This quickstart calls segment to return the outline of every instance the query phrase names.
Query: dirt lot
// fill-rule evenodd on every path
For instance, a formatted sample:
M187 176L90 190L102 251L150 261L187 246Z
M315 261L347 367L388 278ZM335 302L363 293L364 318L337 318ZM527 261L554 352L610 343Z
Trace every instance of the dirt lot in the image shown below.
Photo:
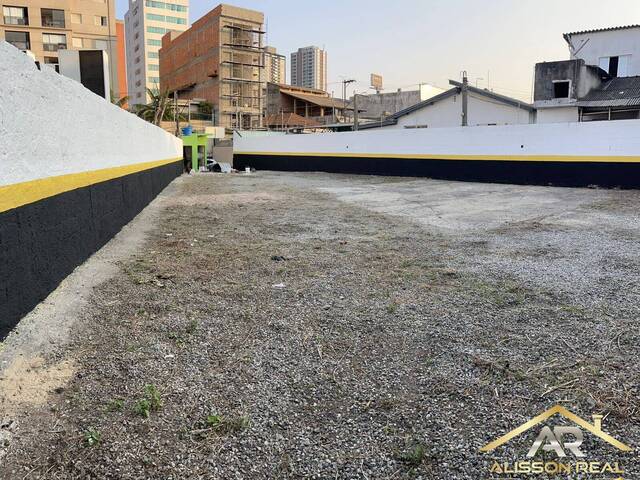
M88 303L74 313L69 334L53 348L7 358L0 367L0 479L141 479L384 478L485 479L493 462L523 460L537 433L536 427L488 454L478 452L483 445L558 403L590 422L592 413L604 414L603 429L635 450L624 454L586 432L582 448L591 460L619 462L627 478L640 478L640 382L638 313L640 302L640 192L487 185L410 179L260 172L254 175L200 175L180 178L157 202L158 215L144 243L88 295ZM19 335L12 336L3 348L14 351Z

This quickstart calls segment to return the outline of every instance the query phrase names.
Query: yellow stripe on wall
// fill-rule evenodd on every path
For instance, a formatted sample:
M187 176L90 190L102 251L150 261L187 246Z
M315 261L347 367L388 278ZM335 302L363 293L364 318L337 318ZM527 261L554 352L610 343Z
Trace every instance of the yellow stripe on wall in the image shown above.
M458 155L446 154L396 154L374 153L333 153L329 152L325 153L309 152L248 152L236 151L235 155L291 156L326 157L357 158L381 158L404 159L427 160L467 160L490 161L524 161L559 162L579 162L628 163L640 163L640 156L591 156L569 155L466 155L462 154Z
M0 213L9 210L69 191L132 174L180 161L181 157L141 163L71 174L44 178L0 187Z

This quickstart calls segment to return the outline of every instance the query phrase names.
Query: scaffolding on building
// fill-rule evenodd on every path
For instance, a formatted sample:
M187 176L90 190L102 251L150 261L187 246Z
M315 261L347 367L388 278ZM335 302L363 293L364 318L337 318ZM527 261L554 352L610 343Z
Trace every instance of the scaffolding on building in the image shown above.
M220 84L220 113L222 122L232 128L245 129L251 129L262 128L265 108L264 92L266 85L263 38L266 32L248 22L227 21L223 19L221 29L221 56L219 80Z

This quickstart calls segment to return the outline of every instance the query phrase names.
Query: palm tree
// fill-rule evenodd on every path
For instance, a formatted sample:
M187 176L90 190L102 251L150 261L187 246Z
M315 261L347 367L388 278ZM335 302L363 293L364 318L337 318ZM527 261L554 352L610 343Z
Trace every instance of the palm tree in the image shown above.
M160 91L158 87L153 89L147 88L147 93L150 99L149 103L141 105L137 105L134 112L141 118L155 125L160 125L160 121L166 121L175 120L174 109L170 101L168 91Z
M111 102L112 103L119 107L123 109L126 109L127 104L129 100L129 96L124 96L119 99L116 98L114 93L112 89L110 92Z

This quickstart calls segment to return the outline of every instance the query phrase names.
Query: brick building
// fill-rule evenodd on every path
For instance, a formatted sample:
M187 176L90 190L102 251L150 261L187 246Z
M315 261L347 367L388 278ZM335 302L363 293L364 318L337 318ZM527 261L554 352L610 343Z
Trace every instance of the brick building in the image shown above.
M264 15L260 12L221 4L198 20L187 30L181 33L169 32L163 37L160 52L160 88L172 92L177 92L179 99L204 100L213 105L216 124L231 128L258 128L262 126L265 106L264 91L266 84L264 61L263 29Z

